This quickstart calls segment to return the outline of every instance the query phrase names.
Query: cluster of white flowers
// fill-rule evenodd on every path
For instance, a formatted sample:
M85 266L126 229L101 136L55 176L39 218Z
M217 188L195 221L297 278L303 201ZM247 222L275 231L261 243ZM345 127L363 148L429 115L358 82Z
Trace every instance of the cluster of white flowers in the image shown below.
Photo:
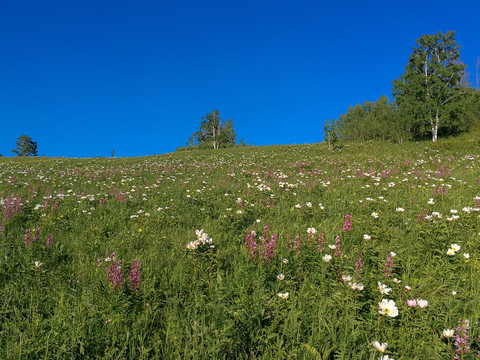
M212 244L212 238L210 238L208 234L203 231L203 229L199 230L196 230L195 232L197 236L197 239L188 243L186 246L189 250L196 250L199 246L204 245L209 245L210 249L211 248L215 247Z
M451 244L451 247L448 249L447 254L448 255L452 256L456 254L456 252L460 250L460 245L456 244Z

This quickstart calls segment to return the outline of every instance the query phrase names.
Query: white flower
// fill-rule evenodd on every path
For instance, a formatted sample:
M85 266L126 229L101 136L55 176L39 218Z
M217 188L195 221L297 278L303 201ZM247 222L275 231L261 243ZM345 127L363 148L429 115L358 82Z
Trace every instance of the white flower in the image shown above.
M314 228L308 228L307 231L307 233L311 235L315 235L317 232L318 231Z
M334 244L331 244L327 246L329 247L329 248L333 250L337 248L336 247Z
M455 251L451 248L450 247L447 251L447 255L448 255L452 256L455 255Z
M463 253L463 255L465 259L469 259L470 255L469 253Z
M281 281L282 279L283 281L285 277L284 274L280 273L282 274L277 275L277 279Z
M381 343L381 344L377 341L376 340L373 344L373 345L377 351L384 352L386 351L388 344L386 343Z
M378 303L378 310L379 314L388 316L393 318L394 317L398 316L398 309L396 306L394 301L392 300L383 299L382 301Z
M364 240L371 240L371 236L366 234L364 234L363 237Z
M418 307L422 308L426 308L428 305L428 301L423 299L418 299L416 300Z
M392 290L392 289L387 287L387 285L383 284L380 282L378 282L378 287L381 294L383 294L388 295Z
M389 355L384 355L379 358L377 359L380 360L396 360L393 358L389 357Z
M392 251L390 252L390 256L395 257L396 255L396 253Z
M35 267L37 267L37 268L43 265L43 263L39 261L35 261Z
M307 207L311 208L312 207L312 203L311 202L307 202L306 205Z
M364 289L364 285L360 283L354 283L350 285L351 287L351 289L356 290L362 291Z
M396 212L404 212L404 209L400 207L398 207L397 209L396 207Z
M332 260L332 256L328 254L326 256L325 254L322 258L322 260L326 262L330 262Z
M348 275L342 275L342 281L344 282L348 282L352 280L352 277Z
M456 244L451 244L451 249L455 252L459 251L460 249L460 245Z
M283 259L283 263L286 264L288 264L289 260L287 259Z
M430 198L428 202L429 205L434 205L434 199L432 198Z
M402 283L400 282L402 281L396 278L394 278L393 281L394 283L398 284Z
M371 216L376 219L377 218L379 217L377 212L372 212Z
M295 208L300 209L301 207L301 205L300 204L296 204L295 207Z
M444 329L443 332L443 336L446 338L451 338L454 334L454 330L452 329Z
M289 298L289 292L284 293L280 293L280 292L276 294L282 299L286 299L285 300Z
M452 296L453 294L455 296L457 293L454 289L452 292Z

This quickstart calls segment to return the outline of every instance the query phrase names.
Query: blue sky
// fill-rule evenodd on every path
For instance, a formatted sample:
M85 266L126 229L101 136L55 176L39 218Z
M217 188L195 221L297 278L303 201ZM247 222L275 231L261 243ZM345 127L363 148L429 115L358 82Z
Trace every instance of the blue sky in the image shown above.
M337 118L349 105L376 100L383 94L391 96L392 81L403 73L416 39L423 35L455 30L457 42L462 45L461 58L467 65L474 82L476 58L480 55L480 0L452 1L230 1L226 0L176 1L92 1L88 0L50 1L5 1L0 8L0 153L9 157L19 135L26 134L38 142L39 155L74 157L110 156L110 150L116 149L116 156L137 156L168 153L185 144L191 134L199 129L201 117L216 107L223 119L232 118L238 138L255 145L315 143L322 140L322 130L325 118Z

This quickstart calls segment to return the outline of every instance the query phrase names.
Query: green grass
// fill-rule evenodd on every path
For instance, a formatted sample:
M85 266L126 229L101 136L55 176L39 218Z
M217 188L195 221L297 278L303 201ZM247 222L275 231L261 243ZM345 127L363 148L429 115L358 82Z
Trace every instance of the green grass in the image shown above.
M389 343L386 354L395 359L451 359L448 339L442 336L443 329L455 329L460 321L467 319L472 354L460 355L465 359L473 358L479 350L480 323L480 199L480 145L477 132L457 138L430 142L395 144L386 142L346 143L332 153L322 144L238 148L176 153L143 158L91 159L0 158L0 196L2 203L0 246L0 359L378 359L381 355L371 344L376 341ZM121 262L123 282L115 291L106 273L113 262L105 261L114 251ZM275 232L276 246L273 255L265 259L261 237L267 224L269 228L266 241ZM142 264L138 293L130 288L129 275L134 258ZM394 300L399 312L395 318L379 314L378 307L380 299ZM185 246L196 238L195 230L203 229L213 241L192 251ZM256 231L257 252L253 260L245 243L248 230ZM392 251L396 253L390 278L384 277L385 260ZM408 299L427 299L427 308L408 307ZM352 214L351 231L343 231L345 215ZM379 292L378 281L392 289L388 296ZM340 257L330 247L340 236ZM446 253L453 243L461 247L452 257ZM363 263L362 272L354 271L359 254ZM363 290L351 290L353 282L364 284ZM26 229L32 233L29 245L24 244ZM11 203L22 204L5 217ZM312 239L306 232L311 226L318 231ZM48 233L53 235L52 246L46 247ZM36 243L33 239L37 226L41 235ZM327 253L333 257L329 263L322 259ZM318 243L319 234L323 233L324 245ZM289 292L288 300L276 294Z

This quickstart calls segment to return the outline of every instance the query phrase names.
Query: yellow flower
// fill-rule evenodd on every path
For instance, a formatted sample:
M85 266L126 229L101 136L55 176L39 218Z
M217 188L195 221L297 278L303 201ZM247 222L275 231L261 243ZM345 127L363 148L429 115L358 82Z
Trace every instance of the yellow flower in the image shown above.
M139 232L142 232L142 229L140 227Z

